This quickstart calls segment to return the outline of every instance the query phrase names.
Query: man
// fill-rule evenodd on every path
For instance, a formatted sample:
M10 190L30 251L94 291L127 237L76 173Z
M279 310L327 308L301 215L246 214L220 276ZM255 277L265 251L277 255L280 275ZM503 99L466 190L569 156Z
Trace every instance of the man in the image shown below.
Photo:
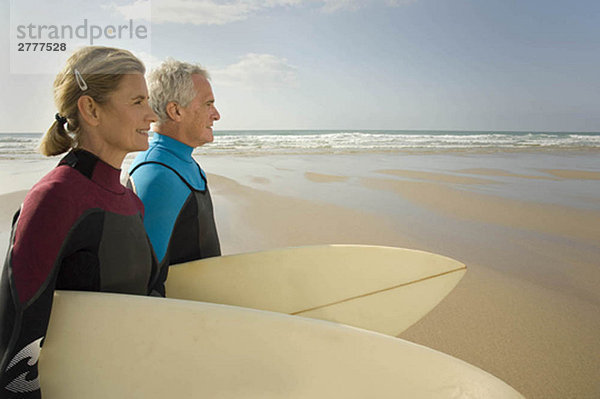
M129 170L131 186L144 203L145 209L144 224L161 267L193 260L221 255L219 240L215 224L211 197L204 172L191 156L194 148L213 141L213 123L221 118L215 106L215 101L207 72L199 66L168 59L150 74L148 81L150 94L150 103L159 120L154 126L154 134L148 149L136 157Z

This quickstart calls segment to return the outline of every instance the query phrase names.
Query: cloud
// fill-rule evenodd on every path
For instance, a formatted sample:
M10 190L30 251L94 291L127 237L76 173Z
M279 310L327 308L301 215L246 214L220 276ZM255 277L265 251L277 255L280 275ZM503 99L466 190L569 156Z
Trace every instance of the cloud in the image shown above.
M386 0L386 3L390 6L395 7L412 4L417 2L419 0Z
M307 2L306 0L264 0L262 1L254 1L257 5L261 5L264 7L288 6L300 5Z
M236 0L227 2L211 0L136 0L130 4L120 5L113 3L102 7L120 14L126 19L142 19L156 23L173 23L203 25L221 25L245 19L254 11L259 9L255 1ZM293 2L297 0L269 0L275 3Z
M152 21L158 23L172 22L187 23L198 25L221 25L241 20L247 19L251 13L259 9L251 2L236 1L227 3L210 1L174 0L168 2L164 0L153 0L153 6Z
M124 5L117 5L113 3L106 5L101 5L101 8L114 11L115 12L122 15L126 20L133 19L131 20L142 19L149 21L151 20L151 0L135 0L133 3Z
M133 51L134 55L135 55L145 64L147 74L151 70L159 66L163 60L155 56L150 53L143 51Z
M319 8L324 12L333 12L345 9L356 10L369 5L380 5L393 7L414 2L419 0L230 0L226 1L208 0L136 0L132 3L125 5L117 5L113 3L105 8L111 9L121 14L127 19L136 19L141 18L150 21L150 15L148 11L151 7L151 22L156 23L173 23L203 25L222 25L247 19L251 16L275 7L296 7L311 6Z
M361 5L361 1L357 0L323 0L323 5L322 10L326 12L334 12L343 9L357 10ZM364 4L364 0L362 3Z
M220 70L214 70L210 72L213 82L219 85L252 88L263 88L292 87L296 84L297 72L296 68L288 63L286 59L268 54L261 54L249 53L241 58L240 61L225 68Z
M406 5L417 2L419 0L318 0L317 2L322 4L321 10L329 13L341 10L350 10L354 11L369 6L381 5L391 7L398 7L402 5Z

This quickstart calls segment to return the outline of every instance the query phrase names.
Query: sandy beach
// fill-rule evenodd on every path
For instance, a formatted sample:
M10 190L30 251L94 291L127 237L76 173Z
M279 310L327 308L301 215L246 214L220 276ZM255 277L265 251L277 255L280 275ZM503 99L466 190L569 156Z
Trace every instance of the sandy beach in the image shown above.
M238 156L202 156L197 159L208 173L223 252L228 254L281 247L331 243L367 244L414 248L442 254L459 260L469 267L466 276L446 299L422 320L402 334L401 338L422 344L467 361L501 378L529 398L600 398L600 260L600 167L596 154L540 154L518 153L494 154L384 154ZM0 176L0 250L5 253L12 214L31 185L53 166L54 160L32 162L25 167L17 161L2 160Z

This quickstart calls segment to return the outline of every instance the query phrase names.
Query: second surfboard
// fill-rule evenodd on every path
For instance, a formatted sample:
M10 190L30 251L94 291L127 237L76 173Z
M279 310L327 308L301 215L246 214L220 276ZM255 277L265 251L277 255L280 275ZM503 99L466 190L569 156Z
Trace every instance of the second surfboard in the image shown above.
M167 283L167 297L239 306L332 321L392 335L398 335L419 320L432 309L455 287L466 271L465 265L451 258L422 251L389 247L353 245L325 245L282 249L204 259L170 267Z

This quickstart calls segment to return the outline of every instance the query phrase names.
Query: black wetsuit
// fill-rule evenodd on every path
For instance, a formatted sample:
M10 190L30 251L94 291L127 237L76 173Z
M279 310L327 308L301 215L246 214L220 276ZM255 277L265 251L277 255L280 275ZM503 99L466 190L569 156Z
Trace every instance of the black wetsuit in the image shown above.
M161 265L171 265L221 255L220 244L215 221L212 201L205 174L192 156L193 148L168 136L154 133L148 149L137 156L130 166L130 181L136 193L143 202L146 210L144 224L158 259Z
M105 163L89 152L78 150L71 152L28 193L20 210L14 218L10 245L0 282L0 398L37 398L41 396L37 367L37 359L47 328L55 289L61 289L164 296L164 282L166 278L166 267L161 273L143 224L143 205L133 192L119 184L120 171Z

